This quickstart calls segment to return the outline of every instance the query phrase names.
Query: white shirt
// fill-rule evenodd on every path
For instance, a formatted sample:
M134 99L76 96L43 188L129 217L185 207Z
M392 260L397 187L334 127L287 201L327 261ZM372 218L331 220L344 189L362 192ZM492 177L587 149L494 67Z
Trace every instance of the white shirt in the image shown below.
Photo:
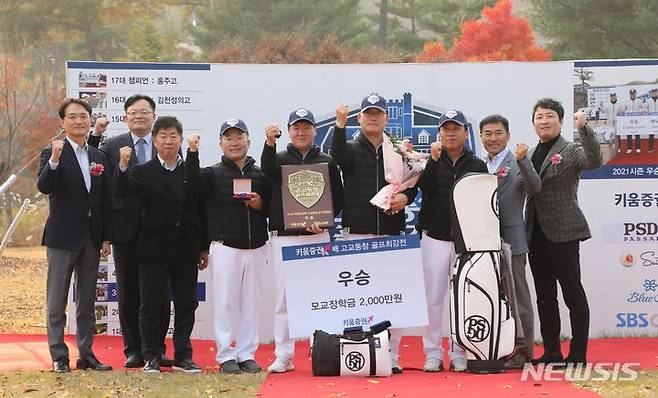
M487 166L489 173L493 174L497 172L504 158L506 157L509 150L508 148L504 148L501 152L494 156L492 160L489 155L490 154L484 155L483 159Z
M86 188L89 193L90 192L91 186L90 161L89 163L88 148L86 142L83 148L78 145L68 137L65 138L69 142L73 149L75 154L82 173ZM54 170L58 167L59 161L55 162L49 160L49 165L52 170Z
M177 168L176 167L180 165L183 161L180 155L177 155L177 158L172 167L168 166L164 159L158 154L157 156L161 164L166 170L173 171Z
M135 157L138 150L137 145L137 141L141 138L145 139L146 144L144 150L145 148L145 161L147 162L151 160L152 158L152 146L153 148L152 139L152 133L150 132L146 135L144 137L140 137L131 132L131 136L133 141L133 146L135 149Z
M649 98L646 105L647 105L647 111L650 112L658 112L658 100L654 100L651 98Z

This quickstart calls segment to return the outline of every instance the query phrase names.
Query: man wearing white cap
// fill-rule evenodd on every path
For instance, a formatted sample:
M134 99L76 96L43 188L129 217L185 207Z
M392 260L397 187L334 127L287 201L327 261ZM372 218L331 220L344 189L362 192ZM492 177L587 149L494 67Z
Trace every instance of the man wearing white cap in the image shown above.
M274 331L276 359L267 370L271 373L281 373L293 370L294 343L289 334L283 265L281 254L281 247L326 242L330 240L328 232L314 224L304 230L286 230L284 225L282 195L281 190L282 185L281 166L324 163L328 164L334 216L342 210L343 186L338 168L330 156L322 152L319 146L314 143L316 130L316 125L313 113L307 109L299 108L290 113L288 124L288 131L291 141L284 150L276 151L276 140L281 134L278 124L270 124L265 128L266 140L261 156L261 164L263 171L274 184L269 216L269 229L272 235L271 245L271 257L274 267L276 288Z

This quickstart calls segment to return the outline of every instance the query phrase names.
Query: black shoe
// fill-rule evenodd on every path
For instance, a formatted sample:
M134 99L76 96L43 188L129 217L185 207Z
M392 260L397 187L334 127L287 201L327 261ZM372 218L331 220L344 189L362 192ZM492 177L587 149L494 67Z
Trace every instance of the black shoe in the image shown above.
M199 373L201 372L201 368L190 359L185 359L181 361L175 361L173 365L172 369L178 371L182 371L186 373Z
M553 367L555 368L553 369L566 369L568 366L577 367L579 366L584 367L587 363L586 359L578 358L567 356L563 361L563 363Z
M544 353L541 357L534 359L531 360L532 365L545 364L560 363L564 363L564 359L561 353Z
M174 366L175 362L175 361L169 358L168 358L164 355L159 359L160 366L165 367L170 367Z
M144 366L145 364L142 356L137 354L133 354L128 357L124 364L125 369L126 368L140 368Z
M399 374L403 373L403 368L402 368L398 366L393 366L392 369L392 374Z
M58 373L67 373L71 371L68 359L66 360L58 360L53 362L53 372Z
M150 359L152 360L148 360L142 370L145 373L159 373L160 371L160 364L158 360L159 359Z
M241 373L241 369L240 368L235 360L229 360L220 364L220 368L222 373L230 374L234 374Z
M262 369L254 360L250 359L245 361L238 363L239 368L243 371L249 373L258 373L262 371Z
M76 363L76 368L82 370L89 369L99 371L111 371L112 367L109 365L101 363L96 357L92 355L88 355L88 356L78 359Z
M515 354L505 363L504 368L507 369L523 369L525 364L526 363L530 362L524 355L518 352Z

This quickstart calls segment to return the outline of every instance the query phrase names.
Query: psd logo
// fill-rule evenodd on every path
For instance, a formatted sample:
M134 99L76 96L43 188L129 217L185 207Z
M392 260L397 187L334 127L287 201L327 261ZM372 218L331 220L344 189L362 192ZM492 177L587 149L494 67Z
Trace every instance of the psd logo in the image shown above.
M623 223L624 232L623 235L623 242L658 242L658 223L650 222L640 222L638 223Z
M348 354L345 358L345 365L349 370L353 372L357 372L361 370L365 365L365 358L361 353L357 351L353 351Z
M488 321L484 317L477 315L473 315L465 320L465 333L467 337L470 341L477 342L481 342L488 338L490 333L490 325Z
M603 242L608 243L618 244L625 243L643 243L658 242L658 222L616 222L604 224L602 227Z

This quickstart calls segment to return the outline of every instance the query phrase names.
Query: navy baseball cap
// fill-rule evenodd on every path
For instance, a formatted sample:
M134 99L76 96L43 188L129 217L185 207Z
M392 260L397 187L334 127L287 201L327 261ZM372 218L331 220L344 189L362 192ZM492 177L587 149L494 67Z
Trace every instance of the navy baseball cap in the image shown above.
M306 121L310 123L315 127L316 124L313 113L305 108L299 108L292 112L289 117L288 126L290 126L295 123L299 121Z
M450 109L443 113L439 119L438 124L438 128L440 129L442 125L448 122L454 122L458 124L463 126L467 124L466 118L462 112L454 109Z
M387 113L387 103L386 99L382 96L375 93L373 93L363 99L361 103L361 112L371 108L376 108L380 110L385 113Z
M236 128L247 134L249 133L246 125L244 121L239 119L231 118L227 120L221 125L220 131L220 135L223 135L228 129L232 128Z

